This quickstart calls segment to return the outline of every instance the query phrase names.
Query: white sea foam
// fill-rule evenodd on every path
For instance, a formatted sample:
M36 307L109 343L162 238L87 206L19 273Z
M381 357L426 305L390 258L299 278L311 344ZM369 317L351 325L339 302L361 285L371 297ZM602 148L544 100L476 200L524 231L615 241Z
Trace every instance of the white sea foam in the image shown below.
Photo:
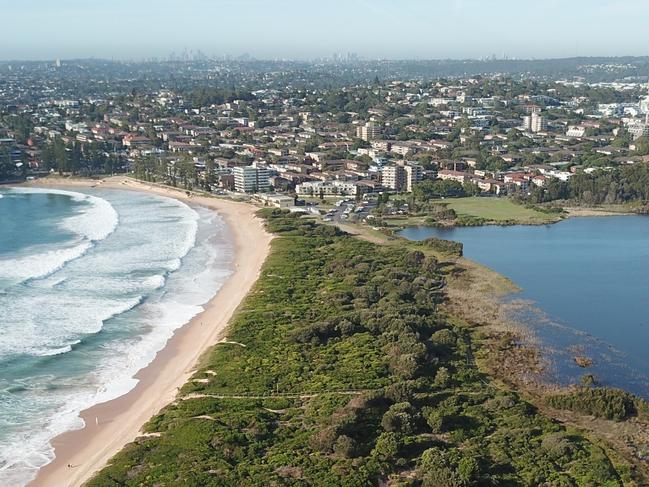
M70 352L72 349L72 345L79 343L79 341L76 341L75 343L61 347L48 350L45 350L34 353L35 355L44 356L42 357L58 355Z
M0 259L0 278L7 280L14 285L32 279L37 279L45 277L61 269L68 263L82 256L98 242L103 240L116 230L119 220L117 212L109 202L97 197L69 191L34 188L13 188L11 192L21 194L55 194L67 196L78 202L88 202L88 208L60 222L61 227L78 236L77 241L63 248L34 252L29 249L24 250L27 255L11 259Z
M60 269L68 262L84 255L92 246L92 242L82 242L84 243L67 248L47 251L37 254L28 255L23 257L11 259L0 259L0 276L4 279L8 279L14 283L22 282L29 279L36 279L45 277Z
M117 212L109 202L104 199L94 196L76 192L61 190L42 188L12 188L10 192L21 194L54 194L66 196L78 202L87 202L90 206L89 208L76 215L65 219L61 222L61 226L85 239L96 242L104 239L114 231L118 225L119 219Z
M17 401L5 416L15 422L4 428L12 433L0 441L0 485L23 485L33 478L37 469L53 459L51 439L63 432L82 427L79 412L93 405L123 395L136 385L135 373L150 363L177 329L203 310L202 305L211 298L230 273L231 245L223 235L225 228L221 219L207 210L194 210L179 202L155 197L156 203L147 205L151 198L123 193L122 199L102 194L120 211L120 223L113 236L96 249L68 262L64 267L47 277L27 282L20 296L0 296L0 361L5 354L25 353L44 361L66 360L76 369L91 368L86 372L64 377L57 371L50 376L34 377L11 386L16 392L7 395L9 402ZM3 428L3 395L0 399L0 436ZM141 203L131 208L131 198ZM5 386L0 376L0 396ZM19 324L4 328L3 323ZM116 338L105 338L116 332Z
M25 297L13 303L8 303L0 309L0 323L15 323L20 325L3 330L3 338L0 342L0 357L23 354L29 356L52 356L52 350L59 350L79 342L81 336L99 333L102 329L105 322L132 309L142 302L143 296L126 297L119 299L100 299L82 295L75 297L68 295L66 301L52 302L58 294L55 290L54 294L42 293L36 288L34 294L28 292ZM44 294L40 297L37 293Z
M145 279L144 284L146 286L150 289L158 289L164 286L166 280L163 276L159 275L155 275Z
M117 212L109 202L103 199L91 196L87 196L84 200L93 206L87 211L85 211L76 216L63 220L61 226L72 232L77 234L91 241L97 242L102 240L109 236L116 229L119 220Z

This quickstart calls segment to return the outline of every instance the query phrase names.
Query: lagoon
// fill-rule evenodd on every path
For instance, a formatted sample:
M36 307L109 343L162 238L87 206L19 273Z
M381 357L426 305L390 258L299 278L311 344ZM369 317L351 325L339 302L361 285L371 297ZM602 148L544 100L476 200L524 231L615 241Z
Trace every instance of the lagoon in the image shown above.
M529 325L534 327L555 360L557 379L563 382L576 381L585 371L570 363L577 348L596 358L594 371L603 384L626 388L645 397L649 397L649 218L642 216L615 217L574 218L546 226L496 226L445 228L418 227L405 229L400 235L414 241L434 237L463 242L465 257L490 267L515 282L523 291L515 297L531 300L539 311L528 316Z

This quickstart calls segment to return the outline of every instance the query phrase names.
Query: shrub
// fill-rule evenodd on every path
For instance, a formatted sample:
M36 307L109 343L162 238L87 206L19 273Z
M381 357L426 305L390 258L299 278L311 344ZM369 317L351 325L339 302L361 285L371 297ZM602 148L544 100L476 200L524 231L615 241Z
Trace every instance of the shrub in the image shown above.
M445 388L449 385L451 377L449 370L445 367L440 367L437 371L434 379L435 385L441 388Z
M558 432L554 433L550 433L544 437L541 443L541 447L551 458L558 459L567 455L573 450L573 445L568 436L565 432Z
M451 330L447 329L439 330L432 335L430 339L431 343L438 349L446 351L456 346L457 340L455 334Z
M374 448L372 451L372 455L384 461L393 461L398 457L402 444L401 438L397 433L391 432L383 432L378 438Z
M335 453L345 458L351 458L355 456L357 452L357 444L353 439L346 435L340 435L336 440L333 449Z
M564 409L616 421L622 421L632 416L637 415L636 398L627 392L615 389L601 388L582 388L569 394L562 394L548 397L547 401L553 407L560 409Z
M431 237L419 243L422 245L435 251L451 255L451 256L460 257L463 255L463 243L457 242L441 239L435 237Z
M384 430L391 432L399 432L405 434L412 434L417 429L418 415L412 406L409 402L403 402L392 405L382 418L381 425Z

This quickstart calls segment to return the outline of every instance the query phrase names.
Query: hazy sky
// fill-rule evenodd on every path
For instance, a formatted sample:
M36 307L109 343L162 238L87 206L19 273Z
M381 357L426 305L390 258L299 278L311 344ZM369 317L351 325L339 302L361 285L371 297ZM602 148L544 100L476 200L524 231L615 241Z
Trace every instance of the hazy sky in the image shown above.
M258 58L309 58L330 56L335 52L356 52L364 58L475 58L493 55L524 58L565 57L580 55L649 55L648 0L100 0L0 0L0 59L45 59L83 57L135 59L181 53L186 49L202 50L207 55L238 55L246 52Z

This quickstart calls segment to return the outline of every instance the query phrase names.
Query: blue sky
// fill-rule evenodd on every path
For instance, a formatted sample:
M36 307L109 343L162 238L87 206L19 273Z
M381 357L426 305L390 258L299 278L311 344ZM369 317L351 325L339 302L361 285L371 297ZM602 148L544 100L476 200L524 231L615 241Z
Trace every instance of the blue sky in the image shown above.
M476 58L493 55L526 58L564 57L579 55L649 55L649 30L643 25L649 17L649 0L302 0L0 0L0 59L45 59L83 57L139 59L198 49L209 55L236 55L246 52L258 58L309 58L330 56L335 52L356 52L364 58Z

